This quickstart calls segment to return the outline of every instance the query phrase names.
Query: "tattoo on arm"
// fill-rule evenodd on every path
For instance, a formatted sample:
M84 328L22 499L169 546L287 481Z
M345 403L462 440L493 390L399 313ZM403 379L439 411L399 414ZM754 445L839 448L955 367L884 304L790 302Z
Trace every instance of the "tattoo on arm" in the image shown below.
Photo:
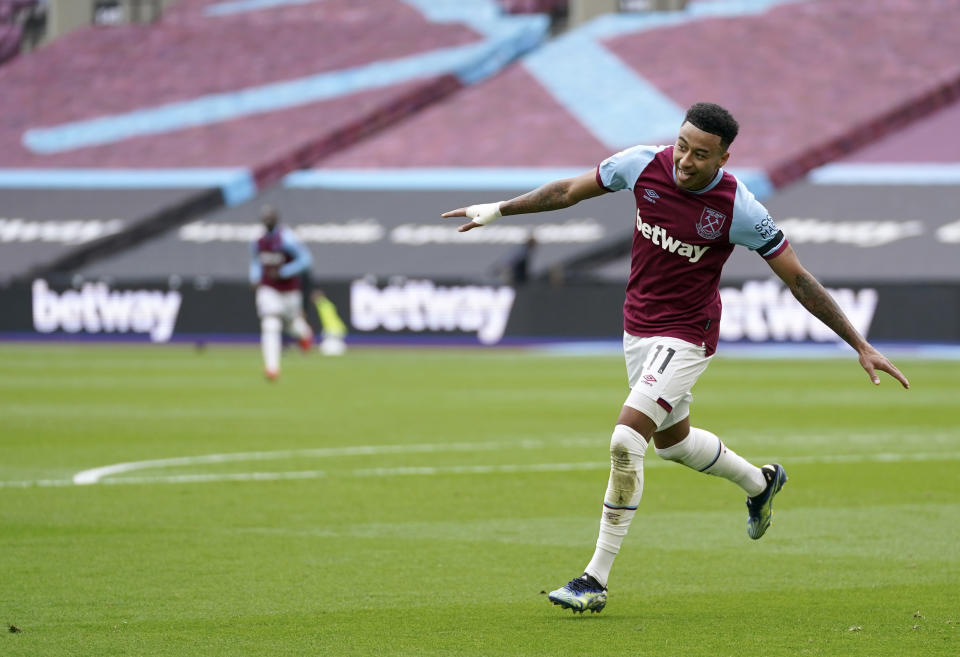
M521 214L548 211L568 207L572 204L566 196L569 186L563 181L554 181L506 202L501 207L502 214Z
M862 339L837 303L817 280L805 273L797 274L790 291L808 311L819 319L846 342L855 348Z

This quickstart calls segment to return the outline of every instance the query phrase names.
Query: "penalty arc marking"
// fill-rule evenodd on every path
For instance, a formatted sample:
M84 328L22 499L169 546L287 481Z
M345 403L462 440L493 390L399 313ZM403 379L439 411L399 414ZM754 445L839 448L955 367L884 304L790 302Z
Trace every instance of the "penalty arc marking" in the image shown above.
M119 463L81 471L69 479L51 479L27 481L0 481L0 488L56 487L101 484L199 483L236 481L271 481L317 479L332 475L363 477L497 474L605 470L610 466L607 461L589 461L558 463L380 467L339 470L331 473L321 470L228 473L202 472L191 474L148 474L110 478L115 475L167 468L300 458L324 458L392 454L475 452L524 449L543 449L547 447L597 447L597 440L584 438L546 441L529 440L465 443L349 446L345 447L214 454ZM761 462L780 460L789 466L815 464L918 462L940 460L960 460L960 451L915 453L874 453L803 456L780 455L776 459L755 457L750 460ZM647 459L644 467L663 467L669 463L658 459Z
M117 474L159 468L235 462L247 462L296 458L308 458L312 459L348 456L425 453L493 451L518 448L526 450L546 448L547 442L527 439L508 442L503 441L400 445L377 445L238 453L216 454L119 463L81 471L73 475L73 484L86 485L99 483L106 477ZM596 440L584 438L551 441L550 445L558 447L589 447L598 445Z

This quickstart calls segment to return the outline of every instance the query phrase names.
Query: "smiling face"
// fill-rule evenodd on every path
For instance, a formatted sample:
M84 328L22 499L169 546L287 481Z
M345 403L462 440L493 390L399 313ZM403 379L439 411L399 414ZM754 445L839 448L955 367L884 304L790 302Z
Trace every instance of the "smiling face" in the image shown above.
M721 136L704 131L687 121L681 127L675 145L673 154L675 179L678 187L688 190L698 190L706 187L729 158L729 151L721 144Z

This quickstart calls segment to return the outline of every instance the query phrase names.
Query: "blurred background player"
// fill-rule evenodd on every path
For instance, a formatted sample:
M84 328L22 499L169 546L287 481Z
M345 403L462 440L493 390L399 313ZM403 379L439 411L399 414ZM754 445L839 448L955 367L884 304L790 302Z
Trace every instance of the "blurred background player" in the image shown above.
M887 372L907 388L907 378L856 330L837 303L806 269L765 208L735 176L723 170L739 125L726 109L708 102L690 106L673 146L634 146L605 159L597 168L572 178L554 181L508 201L475 205L444 213L442 217L467 217L460 233L485 225L502 216L562 209L611 191L632 190L637 206L631 267L624 307L624 353L631 390L620 411L610 442L611 467L595 553L582 575L547 596L553 603L575 611L600 612L606 603L608 577L642 496L644 455L651 441L660 457L733 482L747 492L747 533L752 540L762 537L771 523L773 498L788 479L781 464L755 466L732 451L714 433L690 425L689 412L693 386L709 364L718 344L721 308L718 284L723 266L737 243L759 253L804 307L856 350L860 363L875 385L881 382L875 370Z
M301 275L312 265L312 257L309 251L287 227L279 225L279 215L272 206L265 205L261 208L260 217L266 232L251 244L251 257L249 273L250 284L255 287L257 312L261 322L261 343L266 377L274 381L279 375L283 333L285 331L296 338L302 350L308 353L313 344L313 333L304 316L301 286Z
M517 286L525 285L530 280L532 260L537 244L535 236L531 230L526 240L519 246L509 253L503 262L496 266L501 279L505 284Z
M342 355L346 350L345 340L347 329L345 324L340 317L334 304L326 296L322 290L314 290L310 296L315 306L320 322L322 337L320 348L321 352L326 355Z

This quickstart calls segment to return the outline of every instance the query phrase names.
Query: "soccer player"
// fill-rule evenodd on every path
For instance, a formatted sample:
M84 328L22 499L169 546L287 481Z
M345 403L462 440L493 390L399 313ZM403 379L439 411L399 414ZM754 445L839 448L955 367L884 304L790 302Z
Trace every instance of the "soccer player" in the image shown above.
M860 363L875 385L881 382L876 370L885 371L908 389L910 383L892 363L861 336L822 285L801 264L795 252L766 209L738 179L723 169L740 126L727 110L715 104L697 103L688 109L673 146L634 146L603 160L596 169L572 178L556 180L508 201L473 205L444 213L443 217L467 217L470 221L459 226L460 232L476 229L504 216L561 209L604 193L631 189L637 206L630 273L626 289L623 344L630 391L619 414L610 442L611 466L595 551L583 574L548 595L553 604L580 612L599 612L606 605L608 576L642 496L644 455L651 440L659 456L698 471L727 479L745 490L748 511L747 532L751 539L761 539L771 522L773 499L788 479L783 467L777 463L756 467L727 447L716 434L690 425L691 389L710 361L717 347L721 307L718 284L723 266L736 244L757 252L805 308L856 350Z
M279 225L279 215L273 207L266 205L261 208L260 217L265 229L264 235L251 243L251 257L249 271L249 280L256 290L256 308L261 321L261 342L266 378L272 381L279 377L282 333L286 331L296 337L302 350L309 353L313 345L313 332L303 315L301 287L301 274L311 266L312 257L309 251L287 227Z

